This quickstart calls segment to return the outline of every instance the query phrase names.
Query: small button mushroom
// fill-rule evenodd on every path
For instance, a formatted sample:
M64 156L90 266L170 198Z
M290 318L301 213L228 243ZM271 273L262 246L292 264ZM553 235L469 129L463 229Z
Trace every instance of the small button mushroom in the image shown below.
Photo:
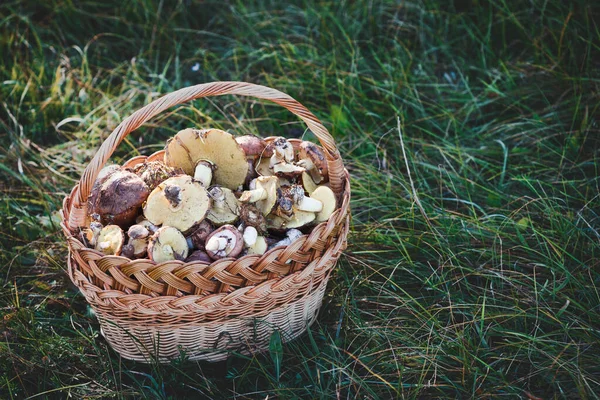
M204 220L195 227L192 233L187 236L188 246L190 250L195 249L204 249L205 242L207 237L215 230L208 220Z
M128 230L127 234L129 238L127 245L127 249L124 248L124 253L127 253L128 258L143 258L147 251L148 240L150 235L150 231L145 226L138 224L131 226Z
M150 239L148 245L148 255L150 259L158 263L159 263L171 260L183 260L187 258L189 252L187 243L185 238L181 232L175 228L170 226L164 226L157 231Z
M174 227L182 232L187 232L204 219L209 209L211 202L206 189L199 183L192 180L192 177L185 175L182 175L170 178L163 182L152 191L143 209L144 215L150 222L156 225L162 225Z
M213 260L211 259L205 251L201 250L197 250L193 252L185 259L186 264L187 263L196 262L212 263Z
M336 208L336 199L335 195L331 189L327 186L319 186L311 195L312 198L321 202L323 206L322 210L317 213L316 218L316 222L320 222L327 221L332 214Z
M212 182L213 174L215 169L215 165L211 162L207 160L199 160L196 165L194 172L194 180L198 181L202 186L208 188Z
M261 255L265 253L267 249L267 244L266 240L263 236L259 236L257 230L253 227L249 226L244 229L243 234L244 246L248 255L253 254Z
M239 255L243 249L243 237L241 232L232 225L223 225L223 226L214 231L208 238L205 246L205 250L210 257L215 260L227 257L235 257Z
M255 180L255 189L244 191L240 197L239 201L243 203L255 203L255 205L261 212L265 216L269 214L277 202L277 191L278 181L277 177L271 176L264 177L260 177Z
M246 178L248 166L245 153L231 134L217 129L200 130L196 129L186 129L179 132L167 142L164 159L166 164L170 166L182 168L186 174L193 176L198 160L208 160L215 165L213 177L214 183L233 190L243 184Z
M239 217L239 202L232 191L230 189L218 186L214 186L208 189L209 196L212 200L212 206L208 212L207 219L217 226L220 226L226 224L233 224Z
M125 241L124 235L122 229L117 225L106 225L101 231L98 237L96 242L95 249L100 251L106 255L120 255Z
M148 187L142 179L134 173L124 170L119 170L112 173L101 185L90 210L92 214L99 214L100 222L105 225L110 224L114 224L123 227L129 226L135 219L138 215L141 207L148 197L149 191Z
M179 175L183 173L182 169L170 167L159 161L148 161L137 165L132 168L132 171L144 181L151 192L154 188L167 179L173 176Z
M151 233L149 234L153 234L160 228L156 225L155 225L146 219L145 219L143 215L140 215L136 220L136 224L140 225L146 228Z
M300 143L298 156L299 160L295 165L305 168L312 178L314 182L318 184L324 182L328 181L328 171L327 160L322 150L314 143L308 141L304 141Z

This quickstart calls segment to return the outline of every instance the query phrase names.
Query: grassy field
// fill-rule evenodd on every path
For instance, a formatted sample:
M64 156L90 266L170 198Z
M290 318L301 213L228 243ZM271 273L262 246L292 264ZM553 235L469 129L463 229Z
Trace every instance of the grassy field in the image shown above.
M600 398L600 363L600 8L596 1L522 0L309 1L284 4L278 1L135 1L3 0L0 11L0 398L305 398ZM295 97L326 122L339 145L352 178L353 222L348 248L332 278L318 322L300 339L284 345L280 368L270 355L238 356L217 365L176 360L170 365L142 365L120 359L100 336L97 321L65 275L66 245L58 225L60 204L101 142L122 119L154 98L184 86L218 80L241 80L275 87ZM305 126L284 110L265 103L229 96L176 108L131 135L112 160L118 162L137 154L150 154L179 129L190 126L221 127L236 133L301 136Z

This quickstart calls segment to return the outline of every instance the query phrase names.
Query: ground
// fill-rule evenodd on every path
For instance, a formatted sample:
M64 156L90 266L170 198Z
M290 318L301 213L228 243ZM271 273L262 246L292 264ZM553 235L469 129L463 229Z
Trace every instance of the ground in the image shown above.
M600 11L596 1L522 0L308 1L126 1L4 0L0 5L0 282L0 397L5 398L258 398L599 398L600 389L600 179L599 91L600 77ZM66 244L59 227L58 209L101 142L123 118L153 99L184 86L218 80L242 80L274 87L295 97L323 120L334 136L352 178L352 223L348 248L333 274L318 322L303 337L271 353L234 357L220 364L186 362L184 356L170 365L142 365L120 359L101 338L97 322L83 299L65 277ZM242 134L302 136L306 127L285 110L262 102L230 97L197 101L163 114L128 137L113 158L115 162L160 149L166 139L185 126L211 126Z

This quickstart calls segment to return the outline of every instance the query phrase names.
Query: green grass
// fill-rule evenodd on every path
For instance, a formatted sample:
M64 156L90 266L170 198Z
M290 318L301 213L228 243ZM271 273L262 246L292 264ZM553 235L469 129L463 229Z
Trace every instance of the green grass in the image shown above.
M600 7L591 0L396 1L240 2L127 0L118 2L47 0L43 2L6 0L0 4L0 282L0 398L13 398L214 398L590 398L600 398L600 128ZM242 80L275 87L297 98L324 121L336 139L352 177L353 219L349 246L331 280L318 322L300 339L284 345L280 370L268 353L251 357L237 355L222 364L175 361L170 365L142 365L120 359L101 338L97 322L65 274L67 249L57 222L62 201L101 142L122 119L156 97L185 86L215 80ZM153 120L128 138L113 159L118 162L137 154L151 154L178 129L195 125L221 127L234 132L299 136L305 127L285 110L260 102L229 96L187 104Z

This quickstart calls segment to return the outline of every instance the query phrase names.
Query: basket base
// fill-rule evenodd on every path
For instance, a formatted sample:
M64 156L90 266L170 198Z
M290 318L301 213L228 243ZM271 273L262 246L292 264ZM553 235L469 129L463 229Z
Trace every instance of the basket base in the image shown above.
M233 318L228 320L203 323L150 324L112 319L110 315L97 314L102 334L112 348L124 358L144 363L167 363L171 360L184 356L186 360L195 361L201 360L214 362L225 360L232 352L247 354L257 353L268 349L271 336L275 329L279 331L283 341L290 341L305 332L315 321L322 302L328 279L324 279L319 286L303 297L284 306L250 317Z

